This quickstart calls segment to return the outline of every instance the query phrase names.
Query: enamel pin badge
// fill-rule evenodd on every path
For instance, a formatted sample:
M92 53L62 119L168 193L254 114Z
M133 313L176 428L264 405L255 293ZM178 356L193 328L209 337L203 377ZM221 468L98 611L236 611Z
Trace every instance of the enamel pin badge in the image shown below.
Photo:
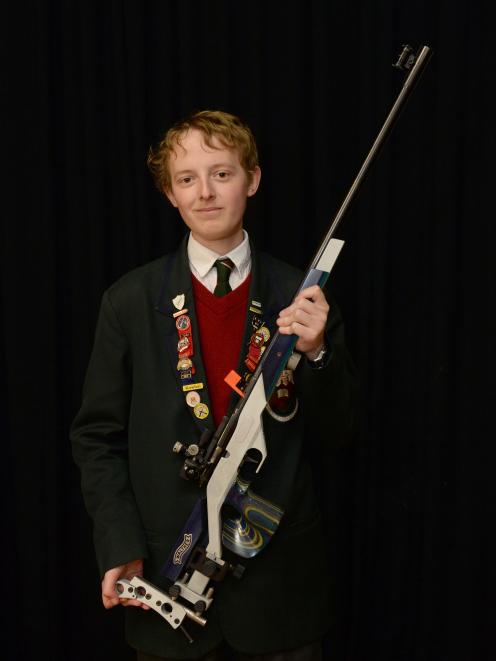
M178 294L172 301L172 302L174 306L177 310L182 310L184 307L185 299L185 295L183 294Z

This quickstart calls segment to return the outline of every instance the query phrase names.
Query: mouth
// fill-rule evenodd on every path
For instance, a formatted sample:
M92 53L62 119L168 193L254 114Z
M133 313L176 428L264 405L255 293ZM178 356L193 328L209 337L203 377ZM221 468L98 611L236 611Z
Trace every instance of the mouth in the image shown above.
M196 209L197 212L204 213L216 212L221 210L223 208L219 207L204 207L206 208L202 208Z

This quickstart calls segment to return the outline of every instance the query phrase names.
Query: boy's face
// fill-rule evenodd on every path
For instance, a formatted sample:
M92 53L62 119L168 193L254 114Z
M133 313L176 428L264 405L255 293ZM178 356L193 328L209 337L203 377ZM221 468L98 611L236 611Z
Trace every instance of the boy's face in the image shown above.
M241 243L243 236L242 227L247 198L256 192L260 179L260 170L257 166L250 179L242 166L236 150L227 148L216 138L212 139L213 148L206 146L202 132L195 129L187 132L181 139L181 143L170 157L171 190L166 191L169 200L179 211L182 218L197 241L220 254L224 254Z

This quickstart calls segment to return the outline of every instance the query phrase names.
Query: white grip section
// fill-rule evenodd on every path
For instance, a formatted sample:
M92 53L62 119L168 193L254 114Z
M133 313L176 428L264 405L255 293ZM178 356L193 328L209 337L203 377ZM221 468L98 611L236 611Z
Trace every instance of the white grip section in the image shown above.
M266 404L266 399L263 378L263 374L260 374L247 402L240 413L236 427L230 440L225 449L225 456L221 457L207 485L207 506L209 542L206 550L209 558L220 559L222 555L220 510L228 493L235 481L238 473L238 469L247 451L254 448L260 451L262 458L257 470L261 467L267 455L266 447L262 425L261 416Z
M332 238L329 242L326 248L320 258L315 268L325 272L330 273L344 244L344 241L338 239Z

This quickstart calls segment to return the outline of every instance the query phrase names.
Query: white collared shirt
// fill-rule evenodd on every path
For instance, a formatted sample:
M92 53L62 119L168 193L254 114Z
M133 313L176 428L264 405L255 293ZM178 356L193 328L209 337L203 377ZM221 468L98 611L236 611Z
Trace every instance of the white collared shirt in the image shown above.
M210 292L214 291L217 281L217 271L214 265L215 261L221 258L230 258L234 264L229 281L232 290L236 289L246 278L249 274L251 269L251 255L249 239L247 232L243 230L244 237L242 243L226 254L221 255L207 248L198 242L190 232L187 249L190 269L193 274Z

